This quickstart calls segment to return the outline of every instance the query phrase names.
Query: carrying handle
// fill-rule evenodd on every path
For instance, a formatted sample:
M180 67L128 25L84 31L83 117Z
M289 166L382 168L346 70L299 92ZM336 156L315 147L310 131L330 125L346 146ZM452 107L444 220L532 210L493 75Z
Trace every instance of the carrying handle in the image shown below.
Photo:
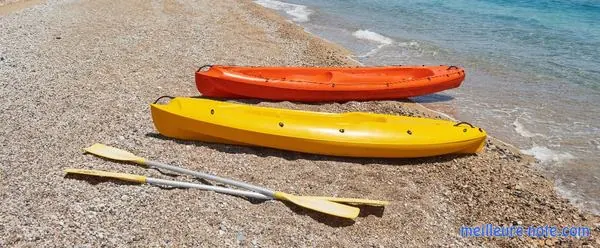
M463 124L469 125L471 128L475 128L473 125L467 122L460 122L452 126L456 126L455 127L460 125Z
M460 69L456 66L453 65L449 66L448 66L447 70L456 69Z
M155 104L160 100L164 98L168 98L171 99L171 100L175 98L176 97L168 96L169 95L166 95L162 96L157 99L152 103Z
M207 64L202 66L195 72L205 71L207 71L214 65L210 64ZM203 70L203 69L207 68L207 70Z

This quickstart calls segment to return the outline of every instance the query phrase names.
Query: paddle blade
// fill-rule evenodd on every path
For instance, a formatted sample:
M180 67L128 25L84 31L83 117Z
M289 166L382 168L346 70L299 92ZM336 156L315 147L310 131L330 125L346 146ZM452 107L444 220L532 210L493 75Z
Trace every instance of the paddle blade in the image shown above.
M346 205L341 204L325 200L308 197L295 196L281 192L275 192L275 198L281 200L290 202L302 207L315 211L331 215L354 220L358 216L360 209Z
M299 196L305 198L307 198L306 197L315 199L324 200L340 203L355 205L364 205L381 207L389 205L389 201L372 200L368 199L350 198L327 197L320 196Z
M143 163L144 159L133 154L127 151L112 147L97 143L83 150L87 152L98 156L115 160L125 161L129 161L139 163Z
M137 175L124 173L120 173L101 171L97 170L77 169L65 169L65 172L69 174L75 174L93 176L111 178L126 181L138 183L142 183L140 184L146 183L146 177L144 176Z

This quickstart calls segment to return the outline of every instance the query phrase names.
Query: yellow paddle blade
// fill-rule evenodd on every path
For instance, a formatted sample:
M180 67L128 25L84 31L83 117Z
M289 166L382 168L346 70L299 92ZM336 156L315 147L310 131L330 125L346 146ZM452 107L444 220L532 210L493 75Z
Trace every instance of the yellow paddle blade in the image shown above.
M367 199L351 198L326 197L324 196L301 196L299 197L306 198L311 198L315 199L324 200L340 203L355 205L361 205L378 206L378 207L390 205L388 201L374 200Z
M331 215L354 220L358 216L360 209L346 205L341 204L325 200L308 197L308 198L292 195L281 192L275 192L274 197L279 200L286 201L293 203L304 208L311 209L311 210Z
M65 169L65 172L69 174L76 174L92 176L111 178L132 182L139 183L143 184L146 183L146 177L144 176L132 174L122 173L109 172L96 170L78 169Z
M124 150L102 144L97 143L83 150L87 152L98 156L107 158L115 160L125 161L129 161L139 163L143 163L144 159Z

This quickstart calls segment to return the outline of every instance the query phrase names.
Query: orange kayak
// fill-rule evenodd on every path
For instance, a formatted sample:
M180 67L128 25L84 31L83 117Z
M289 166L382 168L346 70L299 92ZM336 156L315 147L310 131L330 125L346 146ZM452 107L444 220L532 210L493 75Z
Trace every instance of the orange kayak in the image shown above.
M268 100L312 102L327 101L376 100L405 98L429 94L453 88L459 87L465 77L464 69L456 66L398 66L376 67L249 67L209 65L200 68L196 73L196 86L203 96L222 98L255 98Z

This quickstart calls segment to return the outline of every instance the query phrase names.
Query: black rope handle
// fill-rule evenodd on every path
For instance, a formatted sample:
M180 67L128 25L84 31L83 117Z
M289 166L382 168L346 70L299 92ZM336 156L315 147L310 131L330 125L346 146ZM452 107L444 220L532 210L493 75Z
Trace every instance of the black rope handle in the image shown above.
M448 66L447 70L456 69L460 69L456 66L453 65L449 66Z
M202 66L195 72L200 72L202 70L206 68L209 68L213 66L212 64L207 64Z
M472 128L475 128L473 125L467 122L460 122L452 126L458 126L462 124L464 124L468 125Z
M171 96L165 95L163 96L162 96L155 100L153 104L155 104L160 100L164 98L165 98L173 99L176 98Z

